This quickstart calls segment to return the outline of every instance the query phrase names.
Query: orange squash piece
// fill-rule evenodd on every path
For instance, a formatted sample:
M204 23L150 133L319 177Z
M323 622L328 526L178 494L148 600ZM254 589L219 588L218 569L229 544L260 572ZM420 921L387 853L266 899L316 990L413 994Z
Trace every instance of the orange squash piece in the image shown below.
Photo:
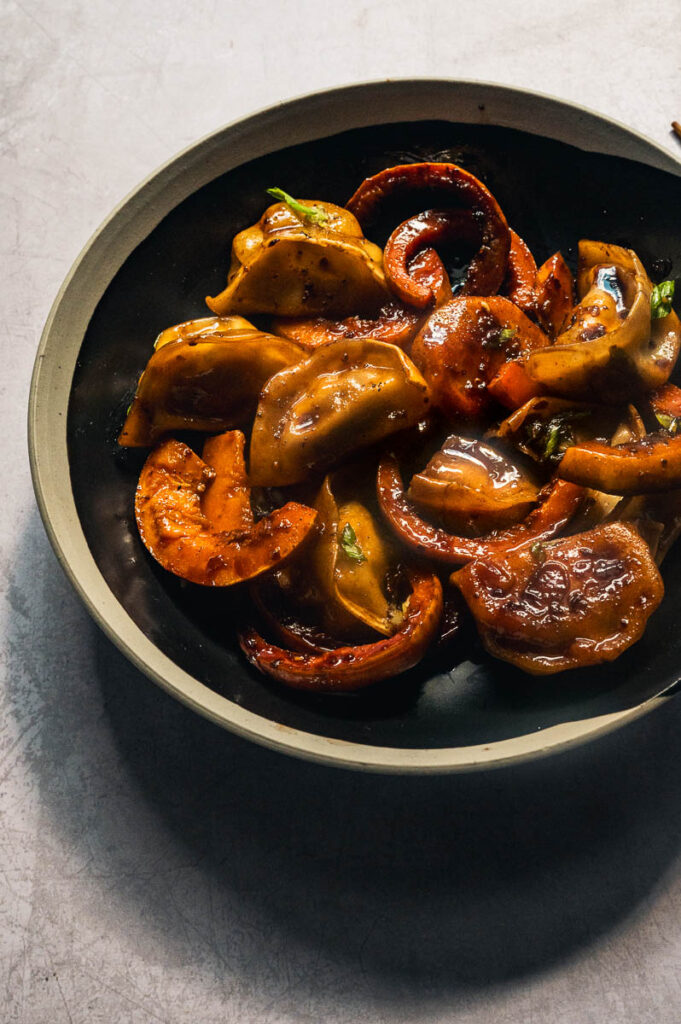
M428 195L428 204L471 211L479 226L481 240L479 249L469 265L464 286L466 294L489 295L498 292L506 274L510 240L510 233L505 217L492 193L474 175L454 163L425 162L390 167L364 180L346 205L363 226L370 223L385 204L397 196L414 193L414 201L418 204L418 192Z
M435 311L426 322L414 341L411 352L412 358L430 386L434 404L450 419L477 418L484 414L491 402L486 387L497 374L506 361L519 358L549 345L549 339L510 299L499 296L483 297L456 297Z
M234 432L209 442L206 458L215 460L215 466L200 458L186 445L174 439L165 440L149 455L141 473L135 497L135 515L141 539L149 552L166 570L191 582L207 586L226 586L252 579L282 565L299 549L314 527L317 516L313 509L291 502L253 524L244 493L246 482L243 466L243 433ZM217 481L217 492L210 493Z

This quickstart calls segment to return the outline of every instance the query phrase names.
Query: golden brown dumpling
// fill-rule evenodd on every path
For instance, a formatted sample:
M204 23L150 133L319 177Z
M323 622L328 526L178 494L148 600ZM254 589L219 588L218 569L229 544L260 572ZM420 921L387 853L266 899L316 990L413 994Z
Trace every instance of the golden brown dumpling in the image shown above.
M465 536L476 536L517 523L527 515L538 500L538 487L513 462L484 442L452 435L448 437L441 448L430 460L424 470L412 477L408 495L421 509L436 516L452 531Z
M579 244L578 292L581 298L570 319L568 328L556 340L555 345L530 353L525 367L530 378L551 392L569 397L590 397L596 394L601 402L619 403L639 392L659 387L667 381L676 361L681 343L681 324L673 311L663 318L651 319L652 284L636 253L623 247L583 239Z
M172 431L192 429L209 432L217 432L244 424L254 415L261 389L268 379L285 367L301 359L306 353L294 342L261 332L241 318L209 318L191 321L168 329L157 338L156 347L139 382L135 396L118 441L124 447L152 446L162 436Z
M249 474L253 485L280 486L303 481L313 473L340 461L350 453L419 422L429 408L430 400L426 382L409 358L396 346L369 340L342 340L320 348L309 358L278 373L264 387L256 415L251 440Z
M365 239L357 219L348 211L331 203L305 201L306 206L322 216L322 222L316 222L297 212L284 202L274 204L267 209L258 223L237 234L234 238L227 287L219 295L205 299L209 308L220 315L235 313L253 314L257 313L296 317L327 315L340 317L377 309L389 296L384 274L382 249Z

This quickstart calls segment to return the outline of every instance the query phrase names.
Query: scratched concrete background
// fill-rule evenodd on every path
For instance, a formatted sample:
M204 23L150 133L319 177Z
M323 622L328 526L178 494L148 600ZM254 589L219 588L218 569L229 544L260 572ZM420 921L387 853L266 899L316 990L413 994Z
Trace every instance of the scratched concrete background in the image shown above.
M27 465L24 424L29 376L41 328L56 290L83 243L109 210L141 177L197 136L256 108L313 88L395 75L477 76L569 97L624 120L675 151L668 121L681 117L681 12L677 0L574 2L346 0L343 4L124 0L5 0L0 6L0 338L0 417L6 494L0 505L3 675L0 733L0 1019L35 1024L270 1022L532 1024L664 1023L681 1021L681 702L612 737L549 762L481 776L429 780L362 777L297 763L234 739L181 708L130 667L91 623L57 567L35 510Z

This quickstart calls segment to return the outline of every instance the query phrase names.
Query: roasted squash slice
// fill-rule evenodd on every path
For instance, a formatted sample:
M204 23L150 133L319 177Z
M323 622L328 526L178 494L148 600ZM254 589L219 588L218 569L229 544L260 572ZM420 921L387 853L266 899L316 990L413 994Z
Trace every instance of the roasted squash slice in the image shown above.
M313 530L317 517L314 509L292 502L253 524L245 492L247 484L243 458L244 436L239 432L230 432L208 442L205 455L215 466L200 458L186 445L172 438L162 442L149 456L142 470L135 497L135 513L140 536L147 550L167 571L197 584L223 587L249 580L280 566L297 551Z
M368 644L341 647L330 651L291 651L266 642L253 628L245 629L240 638L241 648L250 662L262 672L293 688L322 692L344 692L360 689L380 680L392 677L412 667L420 661L439 629L443 606L442 585L436 575L412 569L410 576L412 591L405 604L402 626L393 635Z

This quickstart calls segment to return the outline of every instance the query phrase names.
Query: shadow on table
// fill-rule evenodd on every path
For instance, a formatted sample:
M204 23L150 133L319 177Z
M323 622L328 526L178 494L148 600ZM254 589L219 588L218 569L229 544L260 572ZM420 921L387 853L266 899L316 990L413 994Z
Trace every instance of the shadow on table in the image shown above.
M481 774L423 778L362 775L296 761L247 744L183 709L146 682L101 635L97 642L99 676L111 724L127 763L180 842L188 845L220 885L256 903L265 927L325 949L329 956L372 973L441 986L482 986L549 967L610 929L648 895L680 848L681 836L681 768L677 740L681 723L681 706L677 703L611 737L549 760Z
M69 643L90 643L95 679L83 680L59 671L58 714L45 714L41 757L33 765L49 808L51 773L77 749L80 777L93 778L102 768L102 735L117 747L116 784L132 807L139 802L136 781L167 842L211 894L213 939L200 955L214 958L216 972L225 968L222 947L235 942L233 903L248 907L242 914L257 924L263 945L285 950L297 944L353 973L360 971L363 985L388 985L404 993L486 986L547 968L580 950L632 913L657 884L678 853L681 842L681 759L678 755L681 707L678 701L608 737L553 758L486 773L440 777L399 777L359 774L299 762L240 740L188 711L150 683L93 627L83 625L82 634ZM111 878L119 870L115 842L124 833L127 863L149 866L148 838L114 822L87 832L87 843ZM76 844L83 843L83 789L74 784L54 802L54 822ZM64 578L51 568L35 597L32 611L39 623L70 599ZM145 919L172 933L167 884L145 887ZM64 659L64 638L58 631L43 640L32 687L45 686L56 661ZM80 707L85 698L95 706L83 728ZM128 898L123 884L110 890L120 901Z

